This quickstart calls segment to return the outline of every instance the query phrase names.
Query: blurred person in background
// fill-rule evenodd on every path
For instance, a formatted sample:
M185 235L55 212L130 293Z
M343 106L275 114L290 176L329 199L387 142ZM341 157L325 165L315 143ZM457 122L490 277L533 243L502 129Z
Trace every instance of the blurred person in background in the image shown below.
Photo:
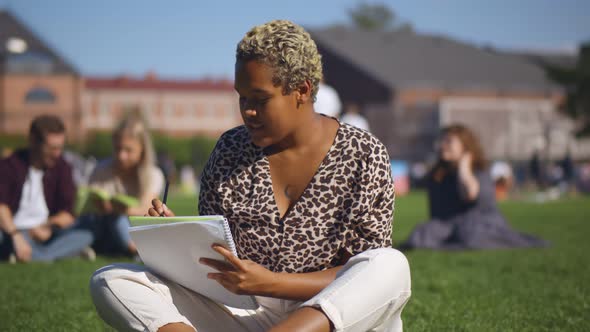
M590 162L584 162L586 163L581 163L578 170L578 177L576 181L576 189L583 193L587 194L590 193Z
M439 150L439 160L430 172L427 185L431 220L416 227L406 242L401 245L402 249L426 248L433 249L482 249L516 247L531 247L546 246L546 242L533 236L517 232L511 229L497 207L495 196L495 187L489 173L483 151L474 133L463 125L452 125L443 129Z
M512 187L513 187L514 179L512 168L508 162L504 161L496 161L492 163L490 173L495 185L495 196L498 201L503 201L507 199Z
M181 191L185 194L190 195L195 195L198 191L198 182L195 175L194 169L188 165L184 165L180 171L180 185Z
M65 150L63 154L64 160L71 166L74 180L74 183L79 187L87 185L90 176L96 166L96 159L91 156L87 159L80 154L76 152L69 150Z
M561 167L562 171L562 177L559 185L562 193L566 194L576 190L575 184L576 180L576 172L575 165L571 156L569 148L563 159L559 163Z
M137 198L138 204L134 206L126 206L112 201L89 197L96 208L94 213L84 215L80 217L80 224L84 227L92 230L95 237L94 247L100 253L111 254L136 255L137 250L128 233L129 223L128 216L143 215L151 205L151 200L160 195L165 185L165 179L162 171L157 165L155 154L151 138L145 123L139 116L130 114L120 123L113 133L112 138L114 156L99 163L89 179L89 188L101 190L112 196L122 194Z
M540 190L544 189L544 174L541 161L540 154L539 150L535 150L529 162L529 172L531 179L536 186L535 189Z
M345 113L341 118L341 121L348 124L364 130L366 131L370 131L369 124L365 117L361 114L359 106L355 104L349 104Z
M323 80L319 83L319 86L314 105L314 110L319 113L335 118L339 118L341 112L342 104L339 96L337 92L334 88L329 85Z
M426 176L427 176L429 170L425 162L416 162L414 163L413 163L410 169L411 188L424 188Z
M14 152L11 156L0 161L0 256L4 259L9 258L10 262L21 261L51 261L62 258L80 255L85 258L94 259L95 254L89 247L92 241L92 233L73 227L75 219L73 215L76 188L73 180L71 167L62 157L66 137L64 123L58 118L51 115L43 115L34 119L30 127L28 148Z

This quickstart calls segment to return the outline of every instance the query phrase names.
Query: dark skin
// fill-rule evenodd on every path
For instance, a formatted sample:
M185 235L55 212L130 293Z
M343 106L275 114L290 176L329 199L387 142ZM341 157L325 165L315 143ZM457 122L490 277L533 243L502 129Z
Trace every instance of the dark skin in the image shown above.
M256 61L236 62L235 88L240 96L240 109L243 120L251 135L253 143L264 148L269 162L275 202L281 218L285 217L309 184L333 143L339 127L338 121L316 114L313 109L312 88L310 81L305 81L294 91L284 95L283 87L273 85L273 73L271 67ZM219 272L208 274L209 278L214 279L227 289L237 294L265 296L290 300L305 301L313 297L332 282L341 266L313 273L275 273L252 261L239 259L228 250L218 245L212 247L226 260L201 259L200 263L210 266ZM330 321L323 312L315 308L306 307L297 310L270 330L274 332L285 331L331 331ZM174 216L173 212L156 199L147 213L152 216ZM181 323L173 323L161 327L158 331L194 331L190 327ZM350 255L344 252L345 259L343 265Z
M316 172L331 146L336 135L339 125L337 121L321 116L313 111L310 82L305 82L296 91L284 96L282 87L275 87L272 83L272 72L270 67L254 61L245 63L237 63L236 68L236 90L240 95L240 102L241 114L245 124L250 130L254 144L264 148L270 165L270 171L275 199L281 217L283 217L299 198Z

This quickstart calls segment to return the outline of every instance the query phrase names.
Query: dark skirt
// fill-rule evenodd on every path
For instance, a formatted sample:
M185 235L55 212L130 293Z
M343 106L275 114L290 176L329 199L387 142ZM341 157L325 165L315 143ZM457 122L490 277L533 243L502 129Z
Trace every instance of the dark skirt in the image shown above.
M541 247L547 246L548 242L531 235L518 232L510 228L510 227L499 212L493 213L488 214L478 213L468 213L446 220L442 220L434 219L419 225L415 228L407 240L402 246L403 249L423 248L436 249L479 249L512 248Z

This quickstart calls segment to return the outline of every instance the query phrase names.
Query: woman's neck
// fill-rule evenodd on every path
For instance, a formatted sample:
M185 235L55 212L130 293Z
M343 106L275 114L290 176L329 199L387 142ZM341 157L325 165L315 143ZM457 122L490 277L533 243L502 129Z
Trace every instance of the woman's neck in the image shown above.
M300 121L299 125L288 135L280 142L269 148L269 152L274 153L289 151L296 152L305 151L319 143L323 135L324 120L322 115L314 112L310 112L307 116Z
M122 179L130 179L136 176L138 171L138 167L133 167L129 169L123 169L118 166L116 166L115 169L117 175Z

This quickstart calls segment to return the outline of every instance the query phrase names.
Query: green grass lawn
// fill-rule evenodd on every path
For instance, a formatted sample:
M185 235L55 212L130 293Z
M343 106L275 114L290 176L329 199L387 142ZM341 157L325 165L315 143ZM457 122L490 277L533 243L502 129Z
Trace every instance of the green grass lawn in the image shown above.
M542 204L515 202L502 203L501 208L515 228L538 235L553 242L553 247L545 249L503 250L480 252L447 252L416 251L408 254L412 273L413 295L404 312L403 317L407 331L590 331L590 259L586 258L590 250L590 198L576 198ZM88 293L88 280L93 271L111 262L103 257L92 263L73 260L49 264L9 265L0 263L0 331L100 331L106 329L95 312ZM414 225L424 220L427 215L425 196L419 192L397 199L394 226L394 240L397 244L408 235ZM196 199L191 197L172 197L170 206L179 214L194 214L196 209Z

